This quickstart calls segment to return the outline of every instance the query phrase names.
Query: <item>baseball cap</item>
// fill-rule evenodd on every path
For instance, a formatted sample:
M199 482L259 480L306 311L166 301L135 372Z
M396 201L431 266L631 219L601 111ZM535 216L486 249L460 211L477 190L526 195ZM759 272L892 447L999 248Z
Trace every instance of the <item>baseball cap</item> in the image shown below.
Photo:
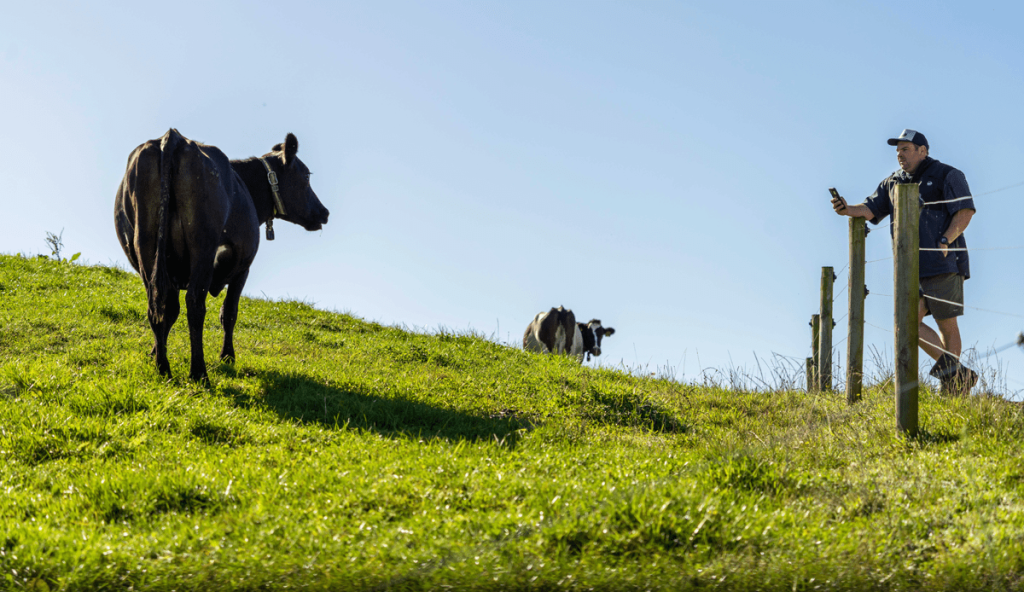
M898 138L892 138L887 141L888 145L892 146L896 146L899 141L909 141L916 145L921 146L930 147L927 140L923 134L911 129L904 129Z

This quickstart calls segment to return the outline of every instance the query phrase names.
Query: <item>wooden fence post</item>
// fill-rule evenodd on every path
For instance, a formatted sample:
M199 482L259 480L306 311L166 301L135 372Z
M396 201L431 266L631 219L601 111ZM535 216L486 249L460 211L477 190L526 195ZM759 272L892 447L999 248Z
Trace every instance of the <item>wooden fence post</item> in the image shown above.
M810 360L811 368L809 376L810 380L807 388L808 392L816 392L819 387L819 381L818 377L820 365L819 350L819 344L820 314L814 314L811 318L810 325L812 329L812 337L811 341L812 353L812 357Z
M898 430L910 436L916 435L918 431L918 356L919 322L918 317L919 295L919 223L920 219L919 188L916 184L900 184L895 187L894 204L895 208L894 225L894 253L895 367L896 424Z
M864 317L865 281L865 255L866 219L852 216L849 221L849 300L846 383L847 401L852 404L859 400L862 394Z
M833 305L833 288L835 277L833 267L823 267L821 278L820 325L819 327L818 362L818 390L823 392L832 391L832 339L833 317L832 309Z

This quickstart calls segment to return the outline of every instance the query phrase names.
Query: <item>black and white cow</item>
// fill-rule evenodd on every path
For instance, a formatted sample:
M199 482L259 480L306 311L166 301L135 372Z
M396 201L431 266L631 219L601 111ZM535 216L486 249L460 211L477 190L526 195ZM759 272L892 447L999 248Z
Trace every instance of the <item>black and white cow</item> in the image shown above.
M614 334L615 329L603 327L600 320L594 319L585 324L576 322L573 312L561 306L537 314L524 333L523 350L541 353L555 353L575 356L579 362L601 354L601 342L603 337Z

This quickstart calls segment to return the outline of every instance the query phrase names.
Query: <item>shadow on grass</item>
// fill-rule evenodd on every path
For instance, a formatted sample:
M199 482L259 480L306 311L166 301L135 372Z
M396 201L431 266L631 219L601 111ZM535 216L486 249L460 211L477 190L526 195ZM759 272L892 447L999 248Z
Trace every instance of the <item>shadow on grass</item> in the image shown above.
M909 438L907 443L913 444L919 447L926 447L932 445L940 445L954 443L961 440L961 436L957 434L937 432L933 432L925 429L920 429L917 434Z
M331 429L346 427L371 431L387 437L397 437L414 439L483 440L503 441L506 446L514 447L522 429L533 426L527 420L501 412L491 415L476 415L397 397L383 397L360 386L333 386L302 375L265 371L257 374L264 393L262 398L256 399L231 387L226 387L223 392L234 397L236 404L243 407L267 406L286 419L308 424L316 424ZM235 369L222 368L228 375L235 375Z
M601 412L589 414L592 419L625 427L642 428L656 432L677 433L685 433L689 431L690 427L678 418L674 413L660 405L644 398L633 395L622 395L596 394L593 399L600 404Z

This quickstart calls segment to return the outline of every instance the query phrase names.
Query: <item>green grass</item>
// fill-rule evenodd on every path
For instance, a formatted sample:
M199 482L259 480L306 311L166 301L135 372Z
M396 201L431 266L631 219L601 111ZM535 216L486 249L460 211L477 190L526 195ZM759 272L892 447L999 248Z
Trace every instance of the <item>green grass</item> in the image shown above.
M734 392L578 366L567 358L529 354L470 335L411 333L297 303L243 299L236 338L237 364L210 366L211 387L187 381L187 331L182 319L170 337L173 380L159 378L148 356L151 345L141 281L120 270L0 255L0 590L429 590L542 589L649 590L1016 590L1024 588L1024 474L1021 407L995 398L945 399L925 391L921 399L922 435L910 442L895 435L892 390L870 390L863 402L849 407L841 395ZM210 361L219 353L218 301L210 299L205 347Z

